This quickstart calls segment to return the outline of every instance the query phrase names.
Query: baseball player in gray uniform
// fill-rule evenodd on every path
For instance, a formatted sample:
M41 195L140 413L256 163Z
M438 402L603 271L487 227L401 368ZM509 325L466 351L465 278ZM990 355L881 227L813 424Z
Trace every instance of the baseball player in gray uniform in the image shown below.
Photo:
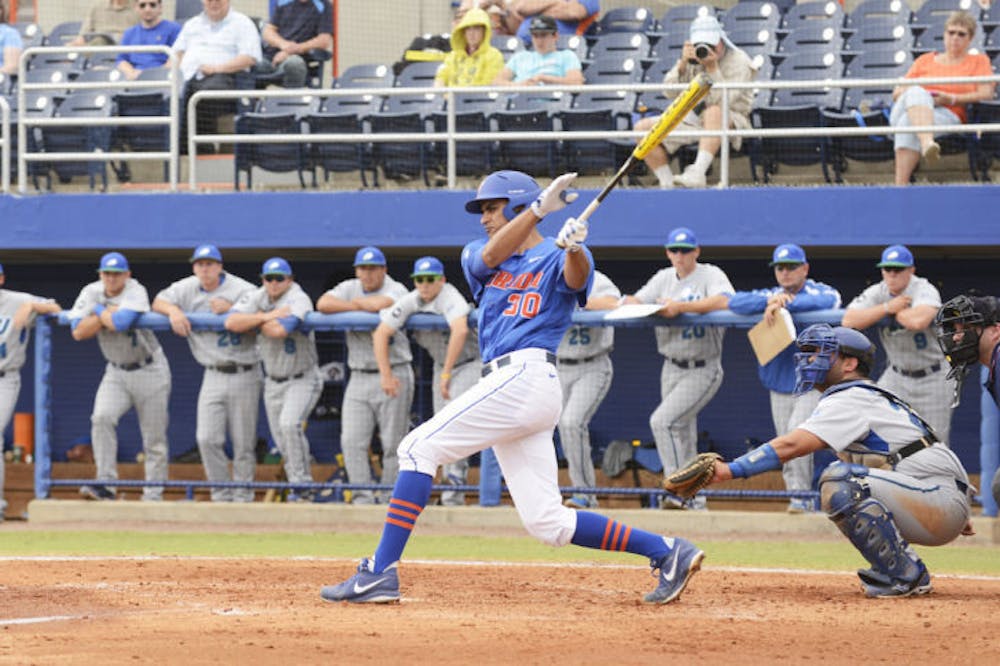
M121 417L133 406L136 410L143 441L146 481L166 480L168 475L167 417L171 378L168 362L153 332L133 327L139 316L151 309L147 289L132 277L126 258L117 251L102 256L98 270L101 280L85 285L69 314L73 338L78 341L96 337L107 365L95 398L91 434L97 481L116 479L118 443L116 428ZM82 487L79 492L87 498L102 500L114 498L114 491L99 483ZM161 500L163 487L148 486L143 489L142 500Z
M313 310L312 300L295 281L291 265L282 257L273 257L264 262L261 275L263 287L245 293L232 308L224 326L228 332L251 338L240 343L251 345L256 337L265 375L264 401L271 434L281 453L284 470L290 484L313 483L309 445L305 432L308 418L320 395L322 386L314 333L302 331L303 318ZM315 493L308 489L294 489L287 495L288 501L310 501Z
M912 252L903 245L893 245L885 249L877 266L881 269L882 281L867 288L847 306L842 324L859 330L878 325L880 338L887 358L887 366L878 380L879 385L897 394L909 404L930 424L938 438L944 442L949 442L954 384L947 377L950 367L936 342L937 334L933 322L941 303L939 292L929 280L916 275Z
M397 331L390 341L390 363L392 374L399 380L395 396L383 392L381 377L374 353L372 331L347 331L346 338L350 375L343 399L341 445L349 481L353 484L364 484L373 482L368 451L377 424L379 430L383 453L381 483L393 484L398 473L397 446L408 430L409 416L414 390L414 378L409 340L403 331ZM352 311L379 312L407 294L405 287L387 275L385 256L378 247L366 246L357 251L354 262L355 278L343 281L320 297L316 306L320 312L331 313ZM367 504L375 503L375 495L370 491L355 491L352 495L352 503Z
M416 288L379 313L381 321L373 334L374 353L379 367L383 391L390 397L398 395L401 380L393 374L390 358L390 342L395 334L404 327L410 316L419 312L442 315L449 324L449 330L415 330L411 333L415 341L425 349L434 362L433 405L435 413L476 383L480 375L480 367L477 336L468 326L469 304L457 289L446 281L443 264L436 257L427 256L416 259L411 276ZM443 466L444 482L453 485L464 485L467 479L468 457ZM443 491L440 504L448 506L461 506L465 504L464 493L456 491Z
M39 314L54 314L61 311L59 304L50 299L46 299L22 292L12 291L3 288L6 278L3 266L0 264L0 453L3 449L3 436L13 416L20 390L21 382L20 371L25 362L28 337L28 331ZM4 511L7 505L4 499L4 458L0 454L0 521L4 520Z
M173 332L187 339L193 356L205 369L197 403L196 439L208 481L252 482L255 478L256 456L255 450L261 385L260 361L253 336L225 331L193 330L186 313L202 313L225 314L245 294L256 290L250 282L224 271L221 252L213 245L200 245L190 257L193 274L175 282L158 294L152 304L153 310L169 317ZM254 501L253 489L211 488L212 501ZM233 452L232 473L224 450L228 423Z
M590 422L611 387L613 368L610 356L614 342L614 328L573 325L567 330L557 350L558 373L563 393L563 405L558 427L561 445L568 464L568 469L571 485L578 487L596 487L596 478L591 453L589 426ZM593 286L585 305L586 310L607 310L616 307L621 297L620 291L608 276L595 269ZM575 494L563 502L568 507L580 509L597 508L597 498L591 494Z
M949 543L961 534L970 535L970 487L967 473L956 455L935 434L920 415L898 396L867 378L874 361L875 347L865 335L851 328L816 324L805 329L797 338L798 391L822 390L816 411L796 429L769 442L726 464L716 463L713 482L748 477L780 468L783 462L830 446L841 459L827 467L820 477L821 508L872 566L858 571L864 595L875 598L900 597L923 594L931 590L929 570L909 544L935 546Z
M697 325L659 326L655 329L658 350L665 359L661 371L661 402L651 416L650 423L665 474L669 474L695 455L697 448L697 415L718 391L723 379L721 356L725 328ZM683 227L670 231L665 253L673 265L656 273L639 291L625 299L626 303L662 304L659 315L669 318L685 313L701 314L726 308L734 289L727 275L717 266L698 262L700 247L693 231ZM667 495L662 504L663 508L706 508L704 497L697 497L687 504Z

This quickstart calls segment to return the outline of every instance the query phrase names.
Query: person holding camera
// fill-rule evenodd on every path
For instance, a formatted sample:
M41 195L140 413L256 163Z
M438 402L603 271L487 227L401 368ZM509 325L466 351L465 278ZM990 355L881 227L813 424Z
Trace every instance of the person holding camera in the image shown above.
M755 78L756 70L748 55L730 42L715 16L700 16L693 20L679 60L664 77L664 84L688 84L699 74L704 73L715 82L748 82ZM712 135L699 138L697 158L679 175L674 175L669 166L670 157L687 142L684 138L668 135L661 144L653 149L643 161L656 176L662 188L670 188L676 185L691 188L706 187L706 174L721 146L721 139ZM700 106L695 108L679 125L679 129L688 131L709 130L720 130L722 126L722 114L721 103L723 91L714 87ZM750 129L749 117L753 96L752 89L728 90L729 120L731 128ZM656 116L641 119L634 126L635 130L645 132L657 122ZM681 89L667 91L665 95L669 100L680 94ZM741 137L733 137L731 141L734 149L740 149Z

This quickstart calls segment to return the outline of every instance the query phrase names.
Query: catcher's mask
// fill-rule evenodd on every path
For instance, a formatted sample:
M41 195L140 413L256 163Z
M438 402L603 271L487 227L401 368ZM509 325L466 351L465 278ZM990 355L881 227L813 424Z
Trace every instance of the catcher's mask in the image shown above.
M995 297L984 296L960 295L946 302L937 313L935 322L939 328L938 341L940 348L951 365L948 379L959 376L964 376L966 366L976 363L979 357L979 342L984 327L997 323L997 305Z
M796 343L800 351L795 354L796 362L796 380L795 395L802 395L825 381L828 372L834 362L834 354L858 358L858 371L866 376L869 375L874 364L875 348L873 343L863 334L857 330L842 326L832 327L828 324L814 324L803 330L797 338Z

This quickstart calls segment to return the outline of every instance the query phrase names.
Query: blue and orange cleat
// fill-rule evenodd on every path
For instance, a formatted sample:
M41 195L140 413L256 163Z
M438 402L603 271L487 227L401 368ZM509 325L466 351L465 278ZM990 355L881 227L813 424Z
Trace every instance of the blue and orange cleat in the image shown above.
M691 578L700 568L705 557L705 553L691 543L681 538L668 538L663 539L672 550L658 561L653 560L650 564L659 581L658 587L643 598L644 602L650 604L667 604L679 598Z
M400 600L399 585L396 562L381 573L374 573L371 569L371 561L366 557L359 565L356 574L347 580L337 585L324 586L321 591L322 600L332 602L347 601L351 603L378 603L382 604L395 603Z

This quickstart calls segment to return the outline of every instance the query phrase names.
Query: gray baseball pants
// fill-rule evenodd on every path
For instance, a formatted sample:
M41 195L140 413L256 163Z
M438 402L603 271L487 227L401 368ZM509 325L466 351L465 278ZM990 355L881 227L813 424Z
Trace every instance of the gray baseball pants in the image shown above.
M818 404L820 393L816 391L810 391L799 396L771 391L770 396L771 413L776 435L788 434L809 417ZM814 471L812 454L787 461L783 466L782 473L787 490L807 490L811 488Z
M481 374L481 363L470 361L454 368L449 386L452 401L478 382ZM464 485L467 481L469 462L468 458L464 458L442 466L443 474L445 483L460 485ZM445 400L440 391L440 368L435 365L434 379L433 402L435 415L451 400ZM441 504L448 506L458 506L466 504L464 492L454 491L443 491L441 495Z
M613 367L609 354L605 353L593 359L572 365L558 364L558 373L563 393L563 405L558 427L561 445L568 464L568 470L571 485L581 487L596 487L596 477L591 452L589 424L610 389L613 376Z
M229 374L206 367L198 398L196 436L207 479L211 481L226 481L251 482L255 480L257 426L262 384L261 373L258 366L254 365L253 369ZM211 501L227 501L250 502L254 500L254 491L249 488L211 488ZM227 423L233 449L232 472L230 476L229 461L224 450L226 439Z
M277 444L282 457L283 465L289 484L313 483L310 456L309 443L305 433L308 417L319 398L322 388L322 379L317 369L313 368L305 372L304 376L280 382L267 378L264 383L264 396L265 408L272 438Z
M2 453L4 442L3 435L13 416L20 389L21 380L19 371L7 371L0 379L0 453ZM3 518L3 512L6 507L4 495L5 462L2 454L0 456L0 522Z

